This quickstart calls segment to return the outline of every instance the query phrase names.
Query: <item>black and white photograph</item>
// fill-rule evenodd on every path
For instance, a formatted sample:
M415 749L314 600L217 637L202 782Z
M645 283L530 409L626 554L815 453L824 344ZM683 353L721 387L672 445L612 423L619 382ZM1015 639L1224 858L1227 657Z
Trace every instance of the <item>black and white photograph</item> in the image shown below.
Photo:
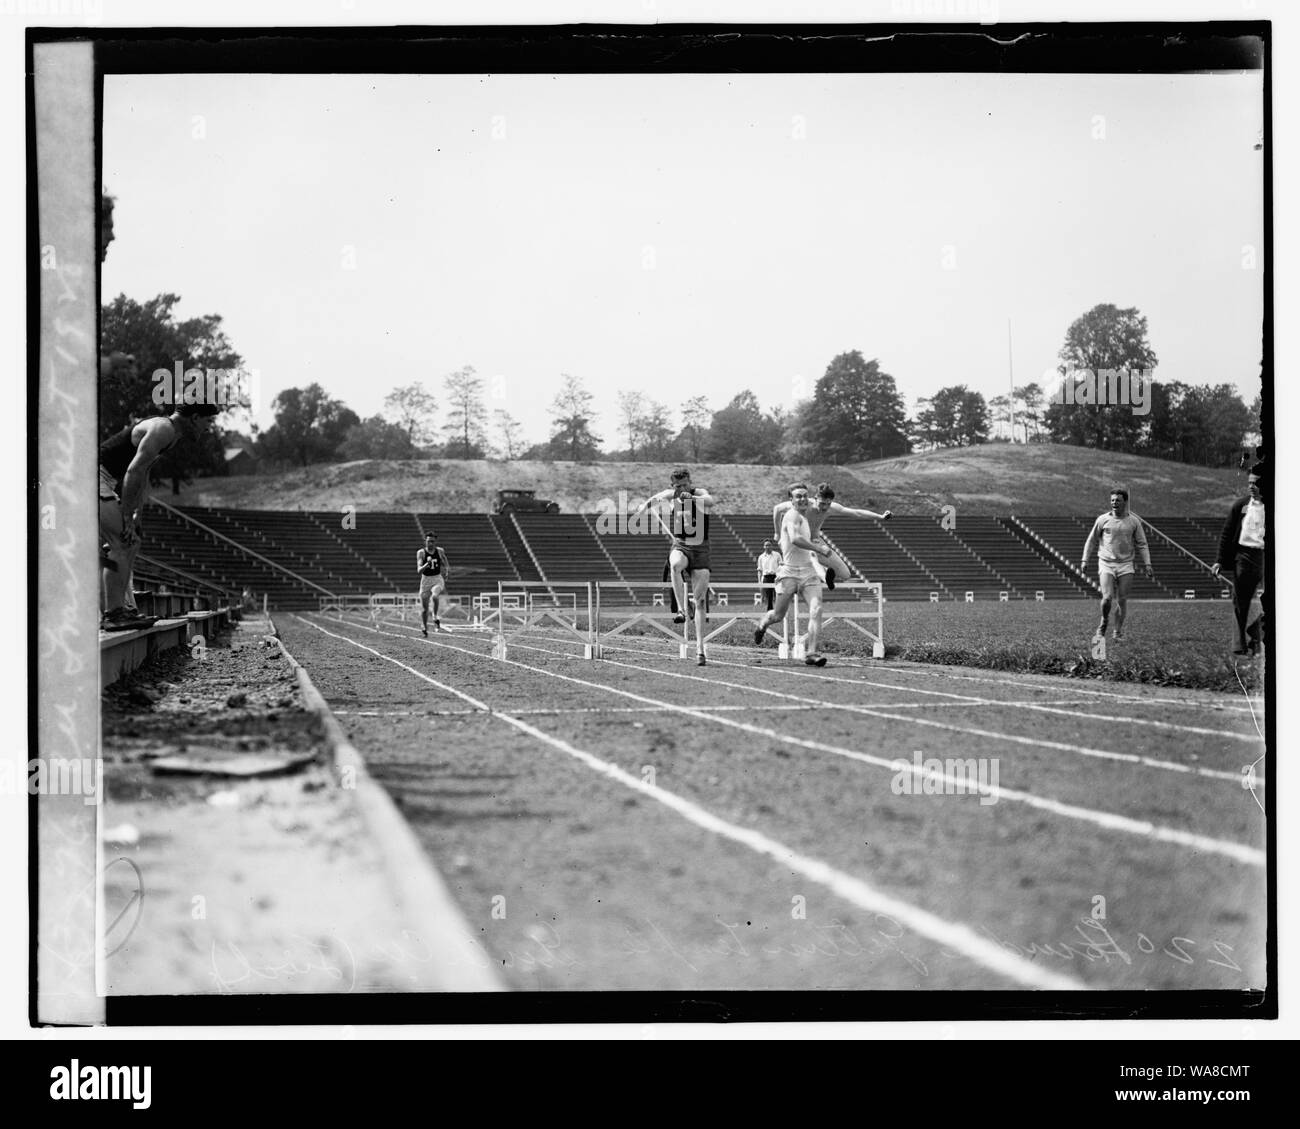
M1274 450L1270 22L1239 5L1172 24L996 23L982 6L880 5L900 27L594 26L29 29L27 248L31 734L17 788L30 818L30 1016L34 1025L261 1023L1099 1019L1277 1018Z

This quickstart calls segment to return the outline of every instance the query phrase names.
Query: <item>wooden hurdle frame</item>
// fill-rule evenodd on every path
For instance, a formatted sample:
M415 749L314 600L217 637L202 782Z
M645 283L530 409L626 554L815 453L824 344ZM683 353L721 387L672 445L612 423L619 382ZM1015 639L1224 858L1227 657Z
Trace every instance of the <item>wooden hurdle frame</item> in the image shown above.
M484 612L480 601L480 624L487 627L495 620L496 636L493 646L493 657L502 660L507 658L509 642L519 638L532 627L550 621L575 640L583 644L583 657L590 660L600 657L598 633L598 597L595 591L596 585L590 581L499 581L496 594L497 607ZM574 594L572 620L565 619L561 613L563 609L556 599L557 591ZM578 597L585 592L587 627L584 632L577 627L580 611ZM554 607L539 604L535 594L539 589L556 602ZM505 600L512 596L519 598L518 607L506 607ZM515 622L508 632L506 626L506 611ZM479 598L491 597L494 593L482 593Z
M678 658L687 658L690 647L690 615L679 628L667 621L671 610L662 603L614 609L604 607L599 596L603 588L615 591L643 588L663 588L663 582L597 582L595 586L596 600L596 657L600 657L605 643L638 624L651 628L678 643ZM871 640L873 657L882 659L885 653L883 634L883 584L876 582L848 581L837 584L836 591L871 591L875 593L874 609L864 611L839 610L845 605L823 603L822 628L838 620L852 627ZM778 639L778 656L783 659L804 659L806 652L807 630L800 631L800 597L796 594L778 633L775 623L767 629ZM705 634L702 641L705 645L737 622L753 623L756 608L739 601L733 613L729 601L718 600L710 609L727 608L726 616ZM777 591L777 584L734 582L719 582L708 585L721 596L733 591L760 593L765 590ZM602 616L618 621L607 631L599 626ZM874 621L874 631L864 626L864 621Z

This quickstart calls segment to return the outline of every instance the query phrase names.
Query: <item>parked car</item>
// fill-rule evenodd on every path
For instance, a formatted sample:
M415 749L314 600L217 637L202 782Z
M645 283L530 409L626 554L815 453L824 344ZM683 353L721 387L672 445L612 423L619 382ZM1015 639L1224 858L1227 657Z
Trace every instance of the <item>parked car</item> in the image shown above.
M513 512L544 512L550 514L559 514L560 505L554 501L538 499L534 490L514 489L498 490L492 509L493 514L507 514Z

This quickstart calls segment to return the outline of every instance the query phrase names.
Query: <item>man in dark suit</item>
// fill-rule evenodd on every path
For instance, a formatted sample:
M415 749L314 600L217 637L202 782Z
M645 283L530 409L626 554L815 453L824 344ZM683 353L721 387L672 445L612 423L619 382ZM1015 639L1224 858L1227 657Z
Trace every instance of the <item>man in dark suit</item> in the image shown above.
M1232 654L1241 655L1257 649L1261 642L1266 621L1264 609L1255 621L1247 625L1251 604L1256 591L1265 582L1265 500L1264 465L1257 462L1251 469L1248 480L1249 494L1233 503L1221 534L1217 558L1212 570L1216 576L1221 574L1233 584L1233 599L1236 622L1236 638ZM1261 604L1268 598L1266 594L1261 597Z

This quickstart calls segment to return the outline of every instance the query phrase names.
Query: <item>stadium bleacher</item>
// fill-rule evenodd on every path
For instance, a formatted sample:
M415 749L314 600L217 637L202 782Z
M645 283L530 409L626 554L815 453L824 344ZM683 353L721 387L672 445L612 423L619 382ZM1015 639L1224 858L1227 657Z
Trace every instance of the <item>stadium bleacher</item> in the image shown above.
M1045 599L1076 598L1093 595L1086 586L1032 551L1026 543L1014 536L1001 519L990 516L968 516L961 517L952 533L955 538L967 547L994 572L1008 582L1009 598L1033 599L1041 591Z
M453 566L452 594L494 591L499 581L592 581L630 585L634 601L653 598L642 585L660 585L669 545L664 533L616 531L593 515L305 512L172 507L158 502L148 508L146 550L160 569L176 570L194 584L234 593L248 588L274 608L315 608L323 595L359 596L414 589L414 557L426 531L435 531ZM931 516L899 516L887 522L836 517L821 531L862 579L883 583L886 600L961 600L971 591L976 600L1031 599L1040 591L1047 599L1097 597L1095 571L1085 580L1075 570L1091 523L1079 517L1019 516L963 516L951 531ZM1221 598L1226 585L1208 572L1217 548L1214 518L1147 518L1155 581L1135 578L1133 598ZM763 539L771 537L771 514L714 514L709 521L713 581L739 583L752 582ZM859 592L835 592L830 599L861 599Z
M956 599L964 599L967 592L971 592L976 600L999 599L999 592L1010 590L1010 582L979 557L951 531L944 529L938 519L924 516L900 516L890 521L890 533L923 564Z

